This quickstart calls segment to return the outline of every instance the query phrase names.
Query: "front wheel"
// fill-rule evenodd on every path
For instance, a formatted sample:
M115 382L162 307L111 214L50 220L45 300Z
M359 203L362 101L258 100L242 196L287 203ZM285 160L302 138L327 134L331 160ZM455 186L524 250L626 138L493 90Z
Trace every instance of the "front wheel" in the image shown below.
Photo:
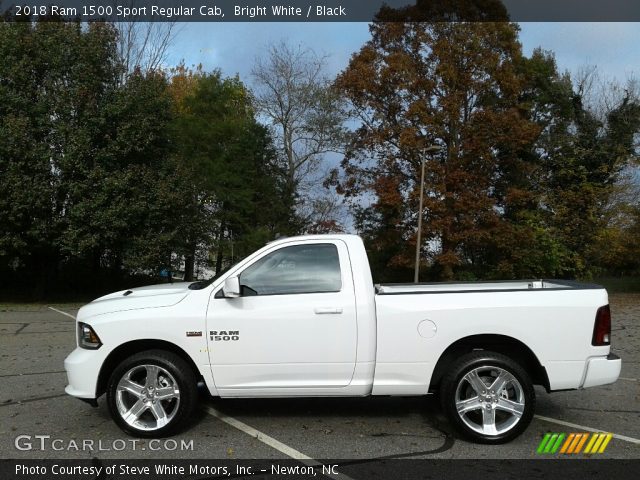
M155 350L149 350L132 356L118 365L109 379L107 390L107 400L112 419L127 433L140 437L162 437L175 432L183 422L187 420L195 408L197 397L196 377L190 366L180 357L170 352Z
M452 424L468 438L479 443L496 444L508 442L522 433L532 420L535 406L535 392L530 378L521 366L506 356L494 352L484 351L474 351L460 358L452 367L441 383L440 395L443 409Z

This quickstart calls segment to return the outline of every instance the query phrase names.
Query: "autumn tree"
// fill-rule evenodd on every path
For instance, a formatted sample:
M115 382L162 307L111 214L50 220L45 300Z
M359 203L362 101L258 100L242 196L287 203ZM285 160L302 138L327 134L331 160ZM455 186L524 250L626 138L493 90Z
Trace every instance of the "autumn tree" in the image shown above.
M596 266L598 275L622 277L640 275L640 185L630 170L622 179L615 187L608 205L604 213L605 226L597 231L589 252L589 257Z
M519 96L523 84L518 68L522 53L517 39L518 27L511 23L378 22L370 25L371 39L352 58L348 68L338 76L336 86L349 98L353 113L362 121L342 163L346 177L338 186L350 198L370 198L373 204L359 213L359 226L377 252L395 252L393 257L384 259L387 267L410 266L410 250L399 246L416 242L417 215L424 215L422 257L433 263L438 278L449 280L483 261L483 246L499 235L509 234L502 227L502 213L519 194L512 188L499 188L500 179L517 173L525 161L519 154L538 134L538 127L527 118ZM425 210L418 212L420 166L425 161ZM426 149L434 145L442 147L439 154L425 154Z

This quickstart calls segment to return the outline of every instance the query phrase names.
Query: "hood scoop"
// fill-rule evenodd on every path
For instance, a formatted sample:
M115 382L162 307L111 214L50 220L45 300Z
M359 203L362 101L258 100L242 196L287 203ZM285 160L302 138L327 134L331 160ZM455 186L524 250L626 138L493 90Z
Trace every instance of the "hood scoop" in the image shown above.
M122 296L126 296L124 297L128 296L134 292L132 290L128 290L122 294L124 295Z

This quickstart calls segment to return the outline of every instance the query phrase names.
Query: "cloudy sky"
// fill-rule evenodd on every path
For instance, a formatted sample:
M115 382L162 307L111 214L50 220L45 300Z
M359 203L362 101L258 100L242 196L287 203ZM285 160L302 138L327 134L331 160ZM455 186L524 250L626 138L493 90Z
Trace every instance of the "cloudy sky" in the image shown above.
M329 55L329 73L335 74L345 68L352 53L356 52L369 37L368 23L186 23L179 25L179 32L169 54L168 63L174 65L183 59L187 65L203 64L207 71L218 67L227 75L239 74L244 81L250 83L250 70L255 58L263 53L265 45L283 40L310 47L318 52ZM560 69L574 73L585 66L596 66L602 78L616 78L622 81L632 75L640 76L640 23L522 23L520 40L527 55L538 46L555 52Z

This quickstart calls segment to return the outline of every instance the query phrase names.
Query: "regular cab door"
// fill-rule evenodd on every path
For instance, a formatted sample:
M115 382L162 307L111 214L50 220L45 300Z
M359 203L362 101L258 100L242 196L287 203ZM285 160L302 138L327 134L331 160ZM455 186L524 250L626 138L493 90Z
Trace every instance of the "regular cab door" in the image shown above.
M355 367L357 336L355 296L347 248L341 240L326 242L305 241L279 245L243 269L239 275L241 294L240 298L224 298L219 290L212 298L208 312L209 348L215 384L221 394L248 394L248 390L282 388L326 388L347 386L351 381Z

